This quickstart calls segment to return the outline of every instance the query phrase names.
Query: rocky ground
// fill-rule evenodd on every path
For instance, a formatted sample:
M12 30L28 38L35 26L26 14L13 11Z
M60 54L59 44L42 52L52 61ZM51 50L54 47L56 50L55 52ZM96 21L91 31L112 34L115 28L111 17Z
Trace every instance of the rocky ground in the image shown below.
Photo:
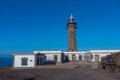
M12 67L0 67L0 80L120 80L120 73L110 73L106 71L101 69L95 70L90 69L86 68L82 68L70 69L19 69L15 70L10 68Z

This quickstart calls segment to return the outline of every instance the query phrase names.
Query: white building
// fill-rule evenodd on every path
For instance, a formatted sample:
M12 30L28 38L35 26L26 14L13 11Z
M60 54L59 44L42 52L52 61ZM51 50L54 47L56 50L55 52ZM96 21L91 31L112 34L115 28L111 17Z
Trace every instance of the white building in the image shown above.
M31 54L14 54L13 58L14 56L13 60L14 62L13 63L13 67L35 67L35 55Z
M101 58L111 54L113 53L113 54L117 52L120 52L120 50L91 50L90 52L93 57L92 62L99 61L97 62L101 61Z
M43 65L54 64L62 63L67 62L75 61L77 62L82 61L86 61L88 60L92 62L100 62L102 57L106 56L107 55L113 54L117 52L120 52L120 50L90 50L92 51L81 52L83 51L79 52L81 51L76 52L78 51L74 52L70 52L56 51L33 51L33 54L13 54L13 67L34 67Z

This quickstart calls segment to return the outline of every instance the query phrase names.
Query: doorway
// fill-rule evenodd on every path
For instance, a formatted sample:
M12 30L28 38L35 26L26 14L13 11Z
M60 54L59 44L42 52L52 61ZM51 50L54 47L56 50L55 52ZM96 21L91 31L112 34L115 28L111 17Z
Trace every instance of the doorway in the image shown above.
M79 55L79 61L83 60L82 59L82 55Z
M99 62L99 55L95 55L95 62Z
M75 54L72 54L72 61L75 61L76 57Z
M45 55L43 54L37 54L36 57L36 64L37 66L45 64L44 63L44 59Z
M54 61L57 62L58 60L58 55L54 55Z

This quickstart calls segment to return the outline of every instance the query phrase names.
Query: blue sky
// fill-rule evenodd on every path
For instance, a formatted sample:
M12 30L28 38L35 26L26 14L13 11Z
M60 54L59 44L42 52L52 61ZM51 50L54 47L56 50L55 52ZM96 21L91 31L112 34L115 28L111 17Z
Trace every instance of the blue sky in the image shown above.
M32 53L32 51L37 50L62 50L66 51L67 49L67 32L66 25L68 21L70 14L73 14L77 23L77 46L79 50L79 51L95 49L120 49L120 0L0 0L0 56L11 56L12 53Z

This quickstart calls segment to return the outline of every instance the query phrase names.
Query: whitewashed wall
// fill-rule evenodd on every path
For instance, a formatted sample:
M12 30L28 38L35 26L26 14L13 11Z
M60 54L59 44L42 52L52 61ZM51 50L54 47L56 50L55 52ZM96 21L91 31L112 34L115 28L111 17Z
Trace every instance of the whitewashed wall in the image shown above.
M62 58L62 55L61 54L57 54L53 53L51 54L45 54L46 58L46 60L54 60L54 55L57 55L58 57L58 58L57 62L61 62Z
M75 54L75 57L76 61L79 61L79 55L82 55L82 60L85 60L85 56L88 52L69 52L55 51L34 51L33 54L18 54L14 55L13 63L13 67L35 67L35 62L36 64L35 59L35 55L39 53L44 54L45 54L47 60L54 60L54 55L57 55L58 57L57 63L58 62L62 62L62 54L67 55L68 55L69 60L72 61L72 55ZM95 62L95 55L99 55L99 61L101 61L101 58L107 55L110 55L112 53L120 52L120 50L93 50L89 51L89 52L93 57L91 61L94 62ZM28 65L26 66L22 66L21 63L21 58L25 58L24 57L28 58ZM30 61L31 60L33 61Z
M33 54L34 55L30 55L28 54L29 55L25 54L27 55L23 54L24 55L20 54L21 55L15 54L17 55L14 55L13 63L13 67L35 67L35 55ZM21 63L21 58L25 58L24 57L28 58L28 65L26 66L22 66ZM31 60L32 60L32 61L31 62Z
M33 51L33 52L35 55L41 53L39 54L44 54L46 56L46 60L54 60L54 55L57 55L58 57L57 63L58 62L62 62L62 51Z
M82 55L82 60L84 60L84 54L86 54L86 52L63 52L64 54L68 56L69 60L72 61L72 57L73 53L75 56L75 60L78 61L79 61L79 55Z
M117 52L120 52L120 50L92 50L89 52L93 55L92 62L95 62L95 55L99 55L99 61L101 61L101 58L111 54L113 53L113 54Z
M112 53L102 53L96 52L98 53L93 53L91 54L93 55L92 62L95 62L95 55L99 55L99 61L101 61L101 58L111 54Z
M82 60L84 60L84 54L82 53L78 54L76 54L76 60L79 61L79 56L81 55L82 56Z

